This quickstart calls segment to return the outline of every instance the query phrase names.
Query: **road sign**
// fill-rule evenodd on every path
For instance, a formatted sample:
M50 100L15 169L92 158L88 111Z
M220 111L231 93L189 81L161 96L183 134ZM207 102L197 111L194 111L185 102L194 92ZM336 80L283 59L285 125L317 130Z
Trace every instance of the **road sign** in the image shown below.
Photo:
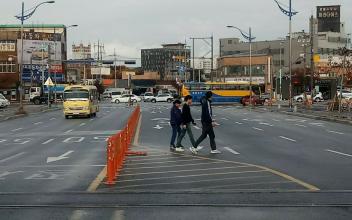
M49 86L53 86L54 85L50 77L46 80L46 81L44 85Z

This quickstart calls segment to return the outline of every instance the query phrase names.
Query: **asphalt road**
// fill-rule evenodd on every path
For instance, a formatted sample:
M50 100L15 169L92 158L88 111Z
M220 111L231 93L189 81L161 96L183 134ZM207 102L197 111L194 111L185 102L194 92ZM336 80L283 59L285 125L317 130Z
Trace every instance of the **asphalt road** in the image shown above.
M214 111L215 117L219 125L215 130L218 147L223 153L219 155L210 155L209 141L205 140L202 144L205 148L195 157L188 150L183 154L176 154L169 152L170 127L168 123L170 104L142 103L142 119L135 150L148 151L148 157L129 157L115 187L108 187L102 182L96 192L87 192L88 187L105 166L106 138L122 128L131 110L123 105L113 105L106 103L101 105L101 110L97 118L65 120L61 111L48 112L3 122L0 123L0 219L190 219L352 219L352 179L350 175L352 167L352 151L350 145L352 127L347 125L318 121L275 113L250 111L239 106L215 106ZM195 106L191 109L198 124L193 130L197 138L200 134L200 106ZM187 139L183 144L191 146Z

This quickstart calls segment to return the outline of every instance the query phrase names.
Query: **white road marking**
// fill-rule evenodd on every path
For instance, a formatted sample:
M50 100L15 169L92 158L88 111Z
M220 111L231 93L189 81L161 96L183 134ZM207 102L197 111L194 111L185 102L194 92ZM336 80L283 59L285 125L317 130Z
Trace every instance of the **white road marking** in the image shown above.
M271 124L262 122L258 124L263 125L273 127L275 125Z
M61 160L70 158L68 157L67 156L73 153L75 151L69 151L57 157L48 157L47 159L47 163L55 162Z
M125 214L124 210L117 210L115 211L114 212L114 213L111 218L111 220L124 220L125 218Z
M244 123L239 122L235 122L235 124L242 125Z
M90 119L90 121L93 121L95 119Z
M2 139L0 139L0 143L6 142L8 140Z
M330 130L327 130L327 132L337 134L344 135L344 133Z
M352 155L340 152L332 150L327 149L326 151L337 154L349 157L352 157Z
M220 118L223 120L228 121L230 119L224 118Z
M283 136L279 136L280 138L293 142L298 142L296 140Z
M19 128L11 130L13 132L23 130L23 128Z
M151 119L151 121L167 121L170 119L168 118L155 118Z
M72 132L74 130L72 129L70 130L69 130L63 133L67 133L65 134Z
M246 118L241 120L245 121L250 121L250 119Z
M159 126L161 125L156 125L156 126L152 128L160 130L164 127Z
M81 210L74 210L70 218L68 219L71 220L81 220L85 218L85 216L89 215L88 214L87 211Z
M71 137L66 139L62 142L65 143L78 143L82 142L85 138L83 137Z
M300 124L295 124L295 126L304 127L306 128L307 126Z
M193 126L195 129L200 130L201 130L201 128L197 126Z
M201 119L196 119L196 121L201 121Z
M17 154L16 154L8 157L1 160L0 159L0 163L6 162L13 159L21 156L27 153L23 152L22 152Z
M260 131L265 131L263 129L255 127L251 127L254 129Z
M280 122L280 120L276 119L272 119L273 121Z
M56 139L50 139L42 143L42 145L45 145L53 141L54 140Z
M42 123L44 122L38 122L34 123L34 125L44 124Z
M86 123L82 123L78 126L82 127L82 126L86 125Z
M225 147L223 148L230 152L236 155L239 155L240 153L228 147Z
M1 174L0 175L0 180L4 180L5 178L4 177L14 174L21 173L25 172L23 171L17 171L11 172L7 171Z
M31 141L31 139L29 138L24 138L22 139L16 139L14 140L14 144L24 145L25 144Z
M55 120L57 119L55 118L51 118L50 121Z

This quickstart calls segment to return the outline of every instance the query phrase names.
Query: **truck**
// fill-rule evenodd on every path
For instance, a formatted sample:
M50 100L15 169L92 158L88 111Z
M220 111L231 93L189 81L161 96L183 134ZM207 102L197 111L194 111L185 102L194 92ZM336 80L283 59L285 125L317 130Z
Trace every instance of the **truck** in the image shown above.
M44 92L42 88L43 87L32 87L31 86L29 95L30 97L30 102L34 103L35 105L39 105L44 103L48 103L48 99L50 96L50 103L53 103L55 98L54 95L56 90L56 93L57 99L61 99L61 98L63 95L66 85L62 84L63 85L59 84L58 85L50 87L50 95L48 98L48 87L46 86L44 86Z

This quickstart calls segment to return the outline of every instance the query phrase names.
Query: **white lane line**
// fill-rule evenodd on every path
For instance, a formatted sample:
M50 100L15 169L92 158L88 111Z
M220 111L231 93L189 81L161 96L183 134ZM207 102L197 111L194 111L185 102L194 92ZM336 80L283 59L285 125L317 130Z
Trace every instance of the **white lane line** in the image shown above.
M254 129L260 131L265 131L263 129L255 127L251 127Z
M326 149L327 152L329 152L341 155L349 157L352 157L352 155L340 152L332 150Z
M23 128L19 128L11 130L13 132L23 130Z
M337 134L344 135L344 133L330 130L327 130L327 132Z
M224 118L220 118L223 120L228 121L230 119Z
M280 138L293 142L298 142L296 140L283 136L279 136Z
M51 118L50 121L55 120L57 119L55 118Z
M242 125L244 123L239 122L235 122L235 124Z
M300 124L295 124L295 126L303 127L306 128L307 126Z
M53 141L55 139L50 139L42 143L42 145L45 145Z
M84 217L88 215L87 211L81 210L74 210L72 214L69 219L70 220L80 220L86 218Z
M197 126L192 126L197 130L201 130L201 128Z
M73 131L73 129L69 130L63 133L65 133L65 134L69 133Z
M228 147L225 147L223 148L230 152L236 155L239 155L240 153Z
M112 214L111 220L125 220L125 211L123 210L118 210L114 211L113 216Z
M21 156L25 154L25 152L21 152L21 153L16 154L8 157L1 160L0 159L0 163L2 163L13 159L17 157Z
M276 122L280 122L280 120L276 119L271 119Z
M82 123L78 126L82 127L82 126L86 125L86 123Z
M262 122L258 124L263 125L273 127L275 125L271 124Z
M38 123L34 123L34 125L44 124L42 123L44 122L36 122Z

